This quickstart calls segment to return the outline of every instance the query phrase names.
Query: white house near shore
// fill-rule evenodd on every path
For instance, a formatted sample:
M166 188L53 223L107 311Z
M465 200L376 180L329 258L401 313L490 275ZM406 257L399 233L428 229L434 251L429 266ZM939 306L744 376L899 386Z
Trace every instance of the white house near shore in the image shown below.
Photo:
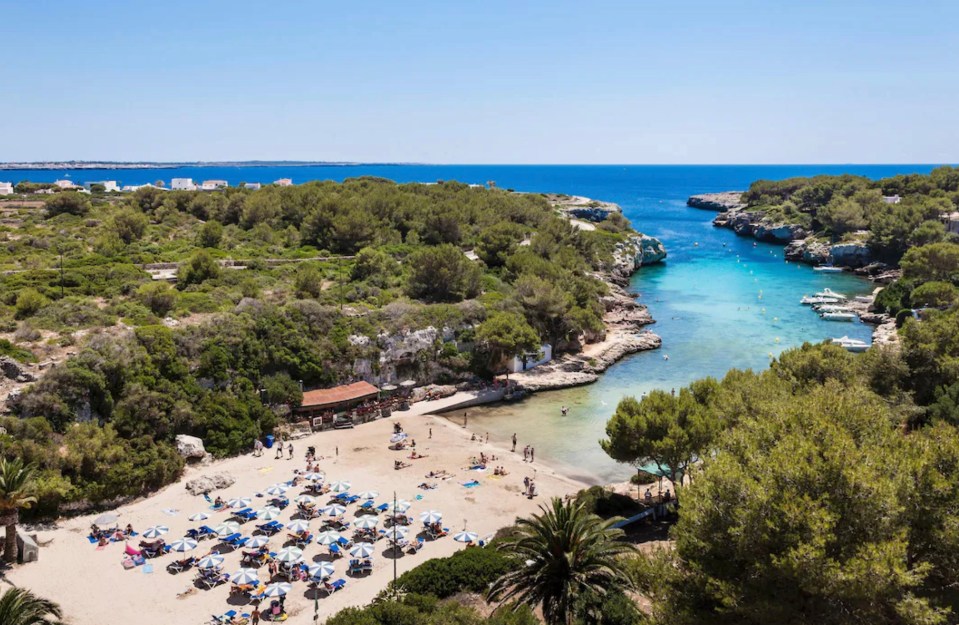
M290 178L283 178L275 181L274 184L278 186L292 186L293 184L292 179Z
M56 180L53 184L57 187L61 189L73 189L77 186L72 181L68 180Z
M890 196L883 196L883 201L888 204L897 204L901 202L901 197L897 195Z
M226 188L229 186L227 181L223 180L206 180L201 183L200 188L202 190L209 191Z
M513 373L517 373L528 370L551 361L552 357L552 345L547 343L542 345L539 351L530 352L523 354L518 354L513 357L507 365L507 369Z
M258 182L247 182L243 184L244 188L252 190L259 190L262 186L262 184Z
M105 192L119 192L120 188L116 181L92 181L84 184L84 188L88 190L92 190L92 185L96 184L103 185Z
M192 178L174 178L171 180L171 184L170 188L173 190L180 190L191 191L196 190L197 186L194 182Z
M10 195L14 193L14 187L13 183L9 182L0 182L0 195Z

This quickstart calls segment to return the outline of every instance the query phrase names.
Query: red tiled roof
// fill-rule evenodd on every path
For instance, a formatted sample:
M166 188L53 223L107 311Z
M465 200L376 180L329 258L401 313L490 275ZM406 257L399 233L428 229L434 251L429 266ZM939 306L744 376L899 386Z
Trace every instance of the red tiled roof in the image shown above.
M333 405L348 401L361 399L379 394L378 388L367 382L362 381L327 389L320 389L308 391L303 394L302 407L323 407L329 405Z

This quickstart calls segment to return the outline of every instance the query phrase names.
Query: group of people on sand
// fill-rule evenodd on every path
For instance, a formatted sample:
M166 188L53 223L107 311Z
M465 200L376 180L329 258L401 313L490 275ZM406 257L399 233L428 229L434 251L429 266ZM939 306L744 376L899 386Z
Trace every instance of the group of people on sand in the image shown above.
M92 524L91 529L90 536L96 540L98 546L105 546L112 540L117 541L124 540L132 536L136 535L131 524L127 524L123 530L117 527L106 529L99 528L96 524Z
M528 461L533 463L535 454L535 448L529 445L524 448L524 462Z
M506 467L500 466L498 466L494 468L494 475L504 476L508 475L508 473L505 468Z
M534 480L528 477L524 477L524 495L529 499L531 499L537 495L537 491Z

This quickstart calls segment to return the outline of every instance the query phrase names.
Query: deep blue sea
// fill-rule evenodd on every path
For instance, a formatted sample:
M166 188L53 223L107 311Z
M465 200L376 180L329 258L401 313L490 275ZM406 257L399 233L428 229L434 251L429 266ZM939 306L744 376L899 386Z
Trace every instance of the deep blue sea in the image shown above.
M361 175L379 176L400 182L450 180L481 184L491 180L502 188L536 192L545 191L581 195L618 203L637 229L663 240L669 253L666 263L641 269L631 284L658 322L650 328L664 339L662 350L633 355L613 367L595 385L540 394L521 403L470 410L470 429L489 433L492 441L506 444L515 431L522 445L534 444L538 458L594 483L627 478L633 470L608 459L597 444L618 400L627 393L638 396L655 388L678 388L701 376L722 376L729 368L765 368L771 357L792 346L843 335L868 340L872 330L868 325L822 321L807 307L799 305L799 298L827 286L850 296L870 292L874 285L851 276L818 274L807 266L783 262L781 246L760 243L711 226L714 213L685 207L685 198L694 193L745 189L755 179L848 173L877 178L904 173L929 173L931 165L666 166L506 166L362 165L335 167L212 167L153 170L83 171L0 171L0 180L52 181L68 174L73 181L116 180L122 184L140 184L179 177L267 183L288 176L298 183L314 179L340 180ZM563 405L572 408L565 417L560 410Z

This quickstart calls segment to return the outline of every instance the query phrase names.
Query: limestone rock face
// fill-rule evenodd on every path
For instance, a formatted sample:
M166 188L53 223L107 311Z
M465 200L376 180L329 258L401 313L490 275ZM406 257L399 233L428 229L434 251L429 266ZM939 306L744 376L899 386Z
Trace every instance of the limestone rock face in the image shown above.
M378 335L377 342L381 349L380 359L381 363L393 362L393 363L412 360L420 351L434 348L436 342L440 335L439 330L431 325L423 329L390 335L385 333Z
M235 477L228 473L222 472L211 475L198 477L188 481L185 486L188 491L194 495L200 495L215 490L228 488L236 482Z
M641 266L660 262L666 258L667 254L665 247L661 241L654 237L646 235L636 235L631 237L625 242L617 243L613 255L613 265L612 276L615 281L623 284L627 283L630 276L638 270Z
M872 255L871 251L866 244L859 242L852 242L848 243L841 243L833 245L829 250L833 265L855 268L863 267L872 263Z
M176 436L175 444L180 455L189 460L194 459L201 459L205 457L206 451L202 439L192 436L182 434Z

